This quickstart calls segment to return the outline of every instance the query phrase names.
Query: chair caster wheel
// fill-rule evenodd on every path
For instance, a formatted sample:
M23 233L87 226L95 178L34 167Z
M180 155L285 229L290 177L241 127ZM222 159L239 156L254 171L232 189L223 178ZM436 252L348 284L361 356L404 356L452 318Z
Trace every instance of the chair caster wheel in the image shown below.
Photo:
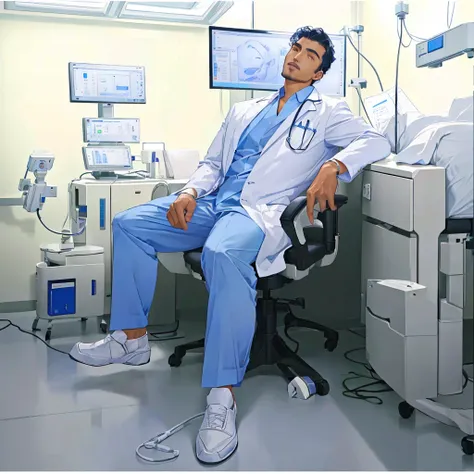
M338 340L336 339L327 339L325 342L324 346L327 351L332 352L336 349L338 344Z
M51 329L48 329L45 335L45 341L48 342L51 340L51 331L52 333Z
M108 327L106 322L101 322L100 325L100 329L102 333L107 334L108 330Z
M404 401L399 404L398 409L400 416L404 419L409 419L412 415L413 414L415 409L410 405L406 402Z
M469 455L474 455L474 437L472 436L467 436L462 439L461 446L464 453L464 454Z
M316 385L316 393L321 396L325 396L329 393L330 389L329 383L325 380L323 380L323 381L317 384Z
M32 332L36 332L40 330L37 328L38 322L38 321L36 318L32 324Z
M170 367L178 367L180 366L182 362L182 358L177 356L174 352L169 358L168 361Z

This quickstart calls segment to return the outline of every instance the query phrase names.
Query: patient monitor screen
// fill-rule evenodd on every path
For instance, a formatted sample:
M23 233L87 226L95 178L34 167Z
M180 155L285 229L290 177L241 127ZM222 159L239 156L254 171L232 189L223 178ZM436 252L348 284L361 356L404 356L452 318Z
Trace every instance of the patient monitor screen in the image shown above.
M289 50L291 34L251 30L231 29L215 27L210 27L210 88L233 89L264 90L272 91L280 89L283 85L284 80L281 74L283 68L285 57ZM327 74L315 86L321 94L340 97L345 96L346 52L344 35L329 35L334 45L336 58Z
M118 66L69 63L70 102L81 102L104 103L116 104L125 103L146 104L145 83L145 72L144 67L132 66Z
M130 143L140 143L140 123L139 119L121 119L87 118L83 118L83 125L84 141L87 143L115 142Z
M83 147L83 155L85 167L88 170L95 171L93 170L102 171L123 170L132 169L132 162L130 149L128 146L118 147L97 147L89 146L87 147Z

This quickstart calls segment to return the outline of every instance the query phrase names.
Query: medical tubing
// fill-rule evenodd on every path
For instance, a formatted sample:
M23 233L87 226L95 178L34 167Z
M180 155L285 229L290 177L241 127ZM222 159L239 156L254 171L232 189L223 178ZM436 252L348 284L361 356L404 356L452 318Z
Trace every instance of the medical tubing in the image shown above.
M68 236L68 237L80 235L85 231L86 225L84 225L82 229L79 232L75 233L60 232L50 229L43 221L40 214L40 210L38 209L37 208L36 212L38 219L45 229L52 233L56 235L64 236Z
M152 463L158 463L170 461L176 459L179 455L179 451L162 444L162 442L179 431L192 421L205 415L205 411L192 416L168 430L155 436L147 441L139 445L136 449L136 455L144 461ZM148 449L153 449L173 455L172 457L161 459L156 459L145 456L139 451L143 448Z
M379 75L375 67L367 58L367 57L362 54L355 45L352 40L350 36L350 34L346 35L349 40L349 41L358 54L371 66L375 73L379 83L382 93L384 90L383 85Z

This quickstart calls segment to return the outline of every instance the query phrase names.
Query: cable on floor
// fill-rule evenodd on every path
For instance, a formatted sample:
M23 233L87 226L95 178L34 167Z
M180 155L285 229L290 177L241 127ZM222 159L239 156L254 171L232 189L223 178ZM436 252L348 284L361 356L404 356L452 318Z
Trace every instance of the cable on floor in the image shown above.
M161 342L162 340L163 339L158 339L159 337L160 336L172 334L177 333L179 329L180 325L179 319L176 323L175 328L171 330L164 331L158 332L150 332L149 335L157 339L149 339L150 342Z
M0 332L10 327L13 327L17 329L22 333L30 335L34 337L40 341L44 344L50 349L59 353L64 354L69 356L69 353L56 348L52 346L43 339L33 332L27 331L23 329L19 326L13 323L11 320L7 319L0 319L0 323L6 323L6 326L0 328Z
M343 380L342 384L345 390L344 390L343 395L349 398L359 399L367 402L379 405L383 404L383 400L379 397L372 394L393 392L393 390L387 385L385 381L380 378L369 364L365 362L359 361L350 357L350 354L365 350L365 346L347 351L344 355L345 359L351 362L362 366L369 374L360 374L353 371L349 372L349 377ZM363 384L353 388L349 387L348 382L354 380L360 380L363 379L372 380L371 382ZM374 387L381 384L382 388L378 389L367 389L370 387Z

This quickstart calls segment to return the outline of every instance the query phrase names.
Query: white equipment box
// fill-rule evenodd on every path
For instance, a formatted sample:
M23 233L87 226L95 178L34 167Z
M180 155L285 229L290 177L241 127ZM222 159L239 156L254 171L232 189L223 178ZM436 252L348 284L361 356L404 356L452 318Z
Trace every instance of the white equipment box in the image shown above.
M178 191L186 184L188 180L132 179L99 179L84 179L70 183L69 194L70 217L73 222L79 222L79 219L86 219L86 230L80 235L74 237L75 245L97 245L104 248L105 281L105 314L110 314L111 299L112 251L112 220L119 213L133 207L150 201L156 187L163 191L157 194L163 196ZM158 287L162 289L155 296L160 302L160 308L166 307L166 311L160 311L160 324L175 323L175 277L165 276L163 271L160 275Z

